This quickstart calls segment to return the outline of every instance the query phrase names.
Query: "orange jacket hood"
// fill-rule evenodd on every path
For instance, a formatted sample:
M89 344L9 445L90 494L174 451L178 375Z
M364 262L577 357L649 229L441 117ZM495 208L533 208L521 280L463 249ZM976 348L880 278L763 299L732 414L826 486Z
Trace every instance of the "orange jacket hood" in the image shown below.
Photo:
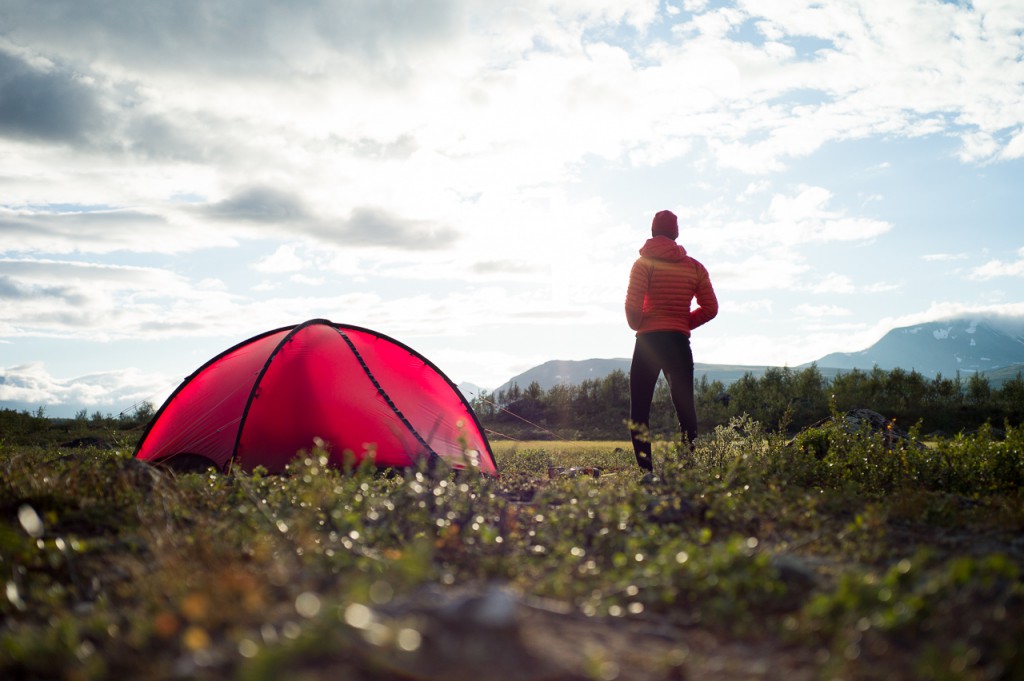
M678 244L673 240L664 236L659 236L648 239L639 251L640 255L644 257L671 262L680 262L687 258L687 251L683 246Z

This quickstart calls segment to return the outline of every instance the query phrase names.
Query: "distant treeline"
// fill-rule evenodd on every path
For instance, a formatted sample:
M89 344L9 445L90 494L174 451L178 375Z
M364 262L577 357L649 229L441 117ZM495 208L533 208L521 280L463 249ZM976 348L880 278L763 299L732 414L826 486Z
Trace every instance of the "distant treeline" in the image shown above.
M123 412L116 416L95 411L90 418L86 410L79 411L74 418L47 418L45 407L39 407L34 413L9 409L0 409L0 445L52 445L76 441L88 437L94 439L99 435L105 438L122 439L133 445L136 437L155 412L152 404L146 402L138 405L130 412Z
M941 432L948 435L975 430L987 423L997 428L1024 423L1024 378L1021 373L996 388L982 375L928 378L915 371L873 369L869 372L855 369L827 379L814 365L805 369L769 368L760 376L749 373L729 385L703 378L694 386L700 432L705 433L737 416L747 415L767 427L793 433L828 418L831 413L864 407L880 413L905 430L919 423L922 434ZM537 383L481 395L470 402L490 436L520 439L626 439L629 408L629 380L627 374L617 369L603 378L587 380L577 385L559 385L544 391ZM88 416L84 409L72 419L47 419L43 407L33 413L0 409L0 444L55 443L102 431L133 441L156 411L146 402L130 414ZM651 432L661 436L674 436L678 430L666 381L662 378L657 387L652 411Z
M699 427L705 433L739 415L746 414L770 428L794 432L827 418L834 411L844 412L856 408L869 408L896 422L904 430L919 424L923 434L939 432L949 434L974 430L986 423L998 428L1006 423L1019 424L1024 420L1024 379L1020 374L995 389L980 375L928 378L915 371L873 369L869 372L855 369L826 379L815 365L805 369L769 368L760 378L748 373L727 387L720 381L702 378L695 386ZM576 385L558 385L545 391L535 382L523 389L516 385L492 395L484 393L471 404L492 437L508 436L518 439L574 438L585 439L622 439L628 436L625 423L629 413L629 378L623 371L615 371L603 378L588 380ZM663 378L656 389L651 426L653 433L670 437L678 431L667 385Z

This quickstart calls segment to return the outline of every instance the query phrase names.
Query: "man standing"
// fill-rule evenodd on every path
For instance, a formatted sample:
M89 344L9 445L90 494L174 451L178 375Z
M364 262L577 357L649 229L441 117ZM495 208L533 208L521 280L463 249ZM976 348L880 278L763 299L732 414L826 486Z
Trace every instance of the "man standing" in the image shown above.
M697 421L694 398L694 367L690 339L690 332L718 315L718 303L708 272L702 264L688 255L684 247L676 243L679 231L677 216L665 209L655 215L652 222L652 237L646 241L631 269L625 303L627 324L637 332L630 373L630 433L638 465L645 471L653 471L650 438L648 432L651 406L657 380L661 371L665 374L684 440L691 448L697 436ZM698 307L690 309L695 298Z

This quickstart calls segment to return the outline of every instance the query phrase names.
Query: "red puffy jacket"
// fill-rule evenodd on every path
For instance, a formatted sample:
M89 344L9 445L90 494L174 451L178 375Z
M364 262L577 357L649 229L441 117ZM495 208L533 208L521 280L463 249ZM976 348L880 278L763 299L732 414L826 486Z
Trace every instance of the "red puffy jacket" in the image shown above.
M631 270L625 303L627 323L639 334L654 331L676 331L689 335L692 330L714 318L718 311L718 302L707 271L701 263L687 255L685 248L663 235L648 240L640 250L641 257L636 260ZM698 308L691 310L691 302L696 299Z

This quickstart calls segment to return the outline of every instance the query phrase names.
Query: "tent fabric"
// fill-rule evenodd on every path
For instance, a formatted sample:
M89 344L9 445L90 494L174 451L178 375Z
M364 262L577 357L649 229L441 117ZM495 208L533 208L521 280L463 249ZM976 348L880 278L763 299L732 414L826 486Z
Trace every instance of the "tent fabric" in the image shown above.
M453 383L431 362L401 342L368 329L318 319L256 335L216 356L183 381L155 415L136 448L137 459L162 463L181 456L202 457L223 471L238 465L249 472L258 466L280 473L297 453L323 443L332 465L343 466L348 456L358 463L371 454L377 467L407 467L423 457L443 459L456 468L478 467L482 473L499 475L490 445L472 408Z

